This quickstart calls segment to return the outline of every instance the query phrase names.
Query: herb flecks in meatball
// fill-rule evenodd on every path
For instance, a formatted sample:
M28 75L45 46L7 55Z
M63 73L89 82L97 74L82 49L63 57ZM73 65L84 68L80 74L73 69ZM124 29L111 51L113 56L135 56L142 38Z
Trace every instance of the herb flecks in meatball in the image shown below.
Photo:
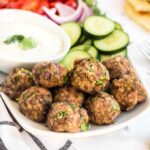
M76 88L86 93L90 93L90 94L98 92L105 90L106 90L107 87L109 82L109 74L106 68L102 63L97 60L93 59L83 59L81 60L80 60L75 63L75 67L74 67L71 79L71 84Z
M40 122L45 121L52 102L52 97L51 92L44 88L36 86L34 86L25 90L18 99L19 104L19 108L22 113L29 118L35 121Z
M106 93L102 92L98 94L97 94L94 96L93 96L87 100L85 105L86 109L87 110L89 115L90 121L96 124L102 125L105 124L105 125L113 123L115 120L120 114L120 107L118 103L114 98L114 97Z
M28 70L24 68L14 68L9 74L6 79L2 84L1 87L1 91L3 92L7 95L13 100L16 100L24 90L32 86L34 83L33 84L32 72L31 72Z
M59 102L57 102L53 104L52 107L49 112L47 119L47 124L50 130L57 132L71 132L71 133L83 131L88 130L89 125L88 124L89 119L87 113L85 109L77 107L70 105L67 103Z
M36 84L36 85L40 85L44 87L49 88L60 86L62 86L67 83L68 77L68 72L67 68L66 68L63 66L59 64L53 63L48 63L44 62L46 63L40 63L34 66L32 73L33 71L33 78Z
M83 93L82 92L78 90L73 87L69 86L67 86L65 87L59 88L56 93L54 99L55 102L68 102L69 104L73 104L78 106L82 106L84 99L85 98Z
M104 64L108 70L110 75L111 80L116 79L122 78L124 75L130 74L134 74L133 68L132 67L127 59L121 56L115 56L117 57L113 57L104 62Z
M127 75L122 78L117 80L114 80L112 84L112 95L114 96L121 106L122 110L130 110L136 106L139 102L144 102L142 101L146 100L146 95L147 95L145 90L143 86L139 80L135 78L136 77L131 75Z

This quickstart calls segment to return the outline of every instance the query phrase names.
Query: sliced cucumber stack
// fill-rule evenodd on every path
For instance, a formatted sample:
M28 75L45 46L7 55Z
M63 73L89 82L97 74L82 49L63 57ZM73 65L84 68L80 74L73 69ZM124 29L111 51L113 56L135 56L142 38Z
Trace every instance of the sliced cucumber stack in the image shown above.
M79 45L74 47L69 51L76 51L77 50L78 51L79 50L87 52L90 56L97 59L99 57L99 53L97 49L94 47L90 45Z
M106 17L98 16L91 16L87 18L84 23L84 28L85 32L89 34L90 36L97 37L102 37L106 36L112 32L113 32L113 31L115 28L115 23L107 18Z
M71 40L71 45L72 47L69 52L60 63L64 65L70 70L73 68L74 64L75 61L79 59L88 58L92 57L96 59L100 59L101 63L112 57L119 55L126 57L127 53L127 52L126 48L129 42L129 38L127 33L124 32L122 26L117 22L111 20L106 17L102 16L94 16L96 15L88 17L83 24L76 22L70 22L62 24L61 26L68 34Z
M67 22L69 23L65 23L60 26L65 30L63 31L67 31L65 32L69 35L71 42L71 46L75 45L79 39L81 35L82 31L81 32L81 28L79 24L75 22Z
M101 54L100 57L100 61L103 62L115 56L120 56L118 55L125 57L127 57L127 51L128 50L124 49L123 50L117 53L109 55L105 54Z
M127 46L129 42L129 39L128 34L120 30L115 30L114 32L105 38L100 40L95 40L94 42L94 46L98 49L103 53L111 53L111 54L115 53L121 49Z
M60 63L67 67L69 71L70 70L74 67L74 62L77 60L85 58L90 58L90 56L87 52L79 50L75 50L77 51L70 51Z

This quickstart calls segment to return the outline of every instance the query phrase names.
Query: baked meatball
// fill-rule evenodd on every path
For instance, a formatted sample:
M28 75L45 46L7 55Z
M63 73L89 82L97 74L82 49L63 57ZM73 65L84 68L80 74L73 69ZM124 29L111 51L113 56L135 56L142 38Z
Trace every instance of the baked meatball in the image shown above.
M52 97L51 92L44 88L36 86L34 86L25 90L18 99L19 104L19 108L22 113L26 116L32 120L39 122L45 121L46 119L46 117L52 102Z
M77 132L84 131L88 130L89 126L88 123L89 119L87 113L85 109L78 107L74 105L70 105L67 103L59 102L55 102L57 103L53 103L52 107L49 112L47 119L47 124L49 129L53 131L60 132L70 132L72 133Z
M53 87L62 86L67 82L68 76L68 72L67 68L66 68L63 66L59 64L53 63L48 63L44 62L46 63L40 63L34 66L32 73L33 71L33 78L36 84L36 85L40 85L44 87L49 88Z
M92 97L87 100L85 106L89 116L91 122L92 122L99 125L104 125L102 124L107 125L113 123L118 116L119 116L121 111L120 112L120 107L118 103L114 98L114 97L104 92L101 92Z
M121 56L115 56L117 57L113 57L104 62L104 64L108 70L110 75L110 78L111 80L116 79L122 78L124 75L131 74L134 72L133 69L130 64L128 60L125 58Z
M147 95L145 90L143 86L140 81L135 78L136 77L131 75L127 75L122 78L117 80L114 80L112 84L112 94L116 99L119 103L121 107L122 110L131 110L135 105L136 107L137 103L144 101L146 99L146 95Z
M76 88L86 93L92 94L93 93L102 91L106 89L108 85L109 81L109 74L106 68L102 63L97 60L91 58L89 59L82 59L76 62L73 71L71 79L71 84Z
M15 99L18 98L23 91L33 85L34 83L33 84L32 72L31 72L28 70L24 68L14 68L9 74L6 79L2 84L1 87L1 91L5 93L7 95L13 100L17 100Z
M65 86L67 87L59 88L56 92L56 96L55 94L54 101L57 102L66 102L70 104L73 104L78 106L82 106L84 99L84 94L78 90L73 87Z

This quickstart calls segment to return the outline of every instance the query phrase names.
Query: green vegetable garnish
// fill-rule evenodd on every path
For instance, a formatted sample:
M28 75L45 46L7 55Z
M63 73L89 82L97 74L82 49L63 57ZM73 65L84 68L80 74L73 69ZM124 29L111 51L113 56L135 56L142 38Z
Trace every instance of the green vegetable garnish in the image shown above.
M32 49L36 47L36 43L33 39L32 37L26 37L28 38L24 38L19 44L20 47L24 50Z
M16 102L19 102L19 98L16 98Z
M67 83L68 80L68 76L65 76L64 79L64 83Z
M96 83L96 85L103 85L105 83L103 81L99 80L97 80Z
M92 7L94 15L100 16L101 14L102 16L100 9L96 6L98 5L93 5Z
M118 111L120 110L120 107L118 103L116 102L115 101L112 105L112 108L115 112L115 110Z
M90 125L87 123L82 123L80 129L81 127L81 131L86 131L90 129Z
M91 7L92 5L93 7L93 0L83 0L86 2L84 3L88 3L86 4Z
M70 105L73 110L74 110L78 107L74 104L72 104Z
M94 70L93 65L90 65L88 69L89 72L93 72Z
M59 112L57 115L57 118L60 119L64 118L68 115L67 112L61 111L63 112Z
M37 44L36 43L33 39L32 37L26 37L22 35L14 35L10 37L3 42L8 45L14 43L18 43L20 48L24 50L32 49L36 47Z
M101 16L105 15L103 14L102 14L99 8L98 8L96 0L84 0L87 5L92 8L94 15Z
M14 35L10 37L3 42L8 45L9 44L17 42L21 42L24 38L24 36L22 35Z

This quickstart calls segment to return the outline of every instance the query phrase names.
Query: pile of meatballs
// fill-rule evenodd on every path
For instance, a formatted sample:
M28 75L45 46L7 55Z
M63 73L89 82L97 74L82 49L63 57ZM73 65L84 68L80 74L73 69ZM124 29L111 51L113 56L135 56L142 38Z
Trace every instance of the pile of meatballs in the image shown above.
M24 68L17 68L13 69L2 84L1 87L1 91L5 93L13 100L18 102L20 112L32 120L38 122L45 122L49 129L56 132L69 132L73 133L88 130L90 126L89 127L89 122L99 125L108 125L114 123L116 119L121 115L121 111L128 111L134 108L137 104L142 102L146 100L147 95L145 90L142 84L137 78L133 69L129 62L125 57L118 56L111 58L102 64L101 62L92 58L84 59L79 60L75 62L74 67L71 71L68 71L66 67L56 63L45 62L37 64L33 67L32 71Z

